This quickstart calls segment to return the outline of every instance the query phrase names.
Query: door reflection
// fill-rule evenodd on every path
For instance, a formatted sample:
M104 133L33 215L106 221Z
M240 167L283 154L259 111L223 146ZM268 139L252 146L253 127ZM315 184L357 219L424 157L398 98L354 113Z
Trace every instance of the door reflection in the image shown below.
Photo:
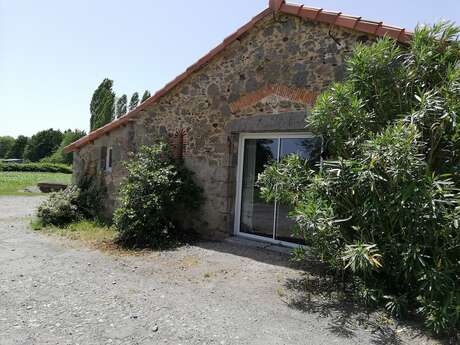
M274 207L274 203L268 203L260 197L260 188L256 185L258 174L262 173L267 165L271 162L277 159L278 151L278 140L274 139L246 139L244 147L243 178L242 183L241 218L240 231L243 232L261 236L269 237L273 237Z
M311 138L280 138L280 153L279 160L281 160L288 155L292 154L296 154L307 160L312 164L316 164L320 160L321 148L321 139L317 137ZM276 214L275 239L283 241L304 244L304 241L301 237L294 235L293 231L295 224L295 220L288 215L292 208L277 201L276 206Z
M267 165L275 161L279 161L288 155L292 154L296 154L310 161L311 164L315 164L320 160L321 148L321 138L316 137L302 138L279 138L244 139L244 150L241 195L240 232L266 237L288 242L299 243L304 243L302 239L293 235L293 229L295 225L295 221L289 215L290 207L277 202L267 202L261 197L260 188L257 184L258 175L263 172Z

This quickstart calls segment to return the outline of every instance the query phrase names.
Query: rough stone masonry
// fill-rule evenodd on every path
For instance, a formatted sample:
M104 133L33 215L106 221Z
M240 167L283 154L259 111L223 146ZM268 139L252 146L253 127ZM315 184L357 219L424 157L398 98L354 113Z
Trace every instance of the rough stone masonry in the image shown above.
M334 81L342 80L344 73L344 60L358 42L366 41L371 38L360 33L322 23L310 21L294 16L282 14L266 16L242 37L232 43L205 66L184 80L128 124L114 130L74 153L74 181L78 180L83 174L97 174L102 176L107 188L106 212L109 217L116 206L119 186L126 173L122 163L142 145L148 145L164 137L173 143L181 142L180 149L187 167L195 173L196 182L203 187L206 201L200 211L189 218L188 224L207 237L222 238L233 232L233 226L236 171L239 132L280 132L305 130L305 119L316 96ZM101 167L101 150L105 147L112 147L113 157L113 168L109 173Z

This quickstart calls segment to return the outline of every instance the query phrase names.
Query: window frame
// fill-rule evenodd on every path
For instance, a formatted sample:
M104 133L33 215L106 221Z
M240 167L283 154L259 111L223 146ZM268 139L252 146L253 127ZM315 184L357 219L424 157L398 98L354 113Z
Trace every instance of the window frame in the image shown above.
M105 163L106 163L105 170L107 172L112 172L113 166L113 150L112 146L108 146L107 149Z
M277 159L279 159L280 143L281 139L290 138L321 138L321 146L320 165L322 165L322 156L324 144L322 137L309 132L268 132L246 133L240 133L238 143L238 153L236 177L236 191L235 196L233 233L235 236L284 246L293 248L298 247L305 248L305 245L280 240L273 238L265 237L242 232L240 231L241 219L242 186L243 179L244 151L245 139L278 139L278 155Z

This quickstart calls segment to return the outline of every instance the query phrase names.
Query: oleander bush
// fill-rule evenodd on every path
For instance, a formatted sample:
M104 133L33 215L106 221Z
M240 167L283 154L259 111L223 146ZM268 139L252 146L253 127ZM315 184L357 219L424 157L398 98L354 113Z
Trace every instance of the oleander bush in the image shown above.
M49 163L4 163L0 162L0 171L28 172L43 172L62 173L66 173L71 174L72 170L71 166L63 164Z
M173 158L167 145L162 142L149 147L143 146L135 157L126 163L128 174L121 187L119 197L119 206L115 212L114 219L115 226L119 233L118 240L121 245L133 248L149 247L154 248L164 248L174 245L183 239L187 232L181 225L181 219L187 211L198 209L202 202L202 190L193 181L192 174L184 165L182 161Z
M321 166L313 166L296 156L290 156L281 162L270 166L258 177L264 197L269 200L277 199L292 205L292 215L297 221L296 232L303 236L313 252L333 269L345 275L355 286L357 296L367 304L384 305L393 315L401 317L409 313L417 313L424 318L426 325L436 333L454 332L460 328L460 160L460 46L458 38L460 28L450 23L440 23L430 27L418 26L408 47L385 38L369 45L358 45L347 62L347 75L344 81L333 85L320 96L307 122L308 129L324 138L324 159ZM301 259L304 254L300 249L296 253Z

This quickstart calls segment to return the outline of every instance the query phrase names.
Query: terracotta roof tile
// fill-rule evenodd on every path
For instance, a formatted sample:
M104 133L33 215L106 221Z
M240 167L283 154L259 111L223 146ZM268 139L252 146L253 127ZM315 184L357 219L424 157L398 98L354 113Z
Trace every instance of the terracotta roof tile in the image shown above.
M380 22L364 20L360 17L345 15L340 12L326 11L320 8L307 7L303 5L291 4L281 0L269 0L269 7L257 15L235 32L224 39L222 43L217 46L178 76L137 107L125 115L88 134L88 135L65 147L65 152L69 152L77 150L83 146L92 142L103 135L113 130L126 124L148 107L170 91L182 81L203 67L217 55L235 41L239 39L262 19L273 12L278 13L283 13L298 16L308 20L312 20L353 30L381 37L386 35L405 44L410 41L412 34L401 28L386 25Z
M387 35L404 43L406 43L410 40L411 34L406 32L403 28L399 28L391 26L385 25L381 22L365 20L360 17L352 16L343 14L340 12L326 11L320 8L306 7L302 5L290 4L280 0L271 2L272 9L281 12L300 16L307 19L330 24L370 34L378 36L383 36Z

